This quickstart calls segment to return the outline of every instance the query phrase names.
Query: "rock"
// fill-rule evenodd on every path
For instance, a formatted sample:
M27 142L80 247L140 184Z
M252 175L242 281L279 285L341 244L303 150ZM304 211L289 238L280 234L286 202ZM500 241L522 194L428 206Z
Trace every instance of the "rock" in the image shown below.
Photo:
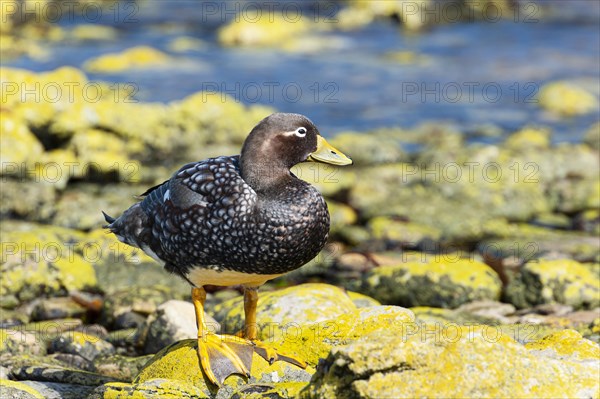
M27 386L36 392L41 396L33 396L37 398L52 399L80 399L85 398L92 392L94 388L89 386L48 382L30 381L20 381L15 383ZM8 397L14 398L9 395ZM4 390L2 390L3 394Z
M347 291L346 293L353 302L357 308L363 308L375 306L381 306L380 302L368 296L355 292Z
M109 41L116 40L118 36L118 31L113 27L104 25L94 24L77 24L71 31L71 36L77 40L96 41Z
M38 340L48 343L59 336L63 333L68 331L72 331L82 326L82 321L79 319L56 319L50 320L29 323L15 328L14 329L21 332L30 333L35 333Z
M177 300L169 300L159 306L146 322L145 328L144 353L156 353L167 346L184 339L197 338L198 330L196 324L196 319L194 307L193 303ZM220 330L220 325L209 315L205 315L205 322L207 330L217 334Z
M6 379L0 379L0 392L2 392L3 397L17 399L44 399L45 397L36 389L22 382L17 381L13 381Z
M93 290L97 283L93 267L82 255L75 250L73 243L78 242L84 235L77 231L52 226L18 223L2 223L3 242L2 249L2 260L0 282L0 296L15 295L21 301L31 300L42 294L53 295L63 295L73 290Z
M106 356L114 354L115 350L112 344L97 337L80 332L73 331L61 334L60 336L51 341L49 349L52 352L57 352L78 355L89 361L91 361L100 356Z
M101 320L103 325L111 326L115 329L125 329L140 325L150 314L154 313L160 304L172 299L172 292L169 287L161 286L155 286L151 287L136 287L120 290L111 294L105 301L105 305L102 310Z
M200 39L194 37L188 36L179 36L172 40L168 44L168 49L173 52L180 53L184 53L190 51L198 51L206 49L208 46L206 42Z
M43 151L43 146L23 121L17 118L9 112L3 113L3 117L0 125L2 132L2 136L0 139L0 156L3 162L0 173L4 176L14 174L24 176L24 169L34 169L34 163Z
M576 360L582 362L588 361L597 362L600 358L600 345L582 337L582 335L576 331L572 330L564 330L559 332L549 335L538 341L532 342L526 345L526 348L532 353L537 355L550 357L558 360L567 359Z
M420 262L408 262L374 268L364 276L360 292L370 296L385 304L395 304L403 306L427 306L455 308L464 303L476 300L499 300L501 285L500 279L492 269L480 262L467 259L448 258L449 255L440 255L426 263Z
M487 263L512 259L511 263L519 265L532 260L554 257L571 258L581 262L593 262L599 259L598 254L600 250L600 242L593 237L578 232L553 230L525 224L509 224L504 221L495 221L485 224L487 234L496 236L497 238L479 241L478 249Z
M1 329L14 327L28 323L30 319L28 314L17 309L13 310L12 309L0 308L0 327ZM4 306L4 299L7 297L2 297L3 304ZM15 296L15 301L19 301L16 298Z
M596 150L596 151L600 150L600 122L597 122L589 128L584 137L583 141L591 148Z
M574 116L588 113L598 109L599 104L596 96L584 88L573 82L565 81L557 81L548 83L541 88L538 97L540 106L554 113L564 116Z
M98 129L90 129L77 132L69 142L69 148L73 150L78 156L78 163L77 167L81 175L90 179L104 181L108 180L131 184L139 181L141 165L138 161L129 157L128 153L133 152L132 144L114 135Z
M332 200L327 200L327 204L330 215L331 220L330 221L331 225L330 230L331 235L337 234L341 232L349 226L354 224L357 220L357 215L355 211L350 207L342 203L337 202Z
M117 398L124 397L136 397L142 399L165 398L196 399L211 398L207 393L186 381L174 381L162 378L160 378L140 383L135 384L123 383L111 383L98 387L89 397L89 399L100 399L113 397Z
M545 129L526 127L510 135L505 141L505 146L511 150L520 151L529 151L532 149L546 149L550 148L550 142L551 135L549 130Z
M315 367L320 361L326 357L333 347L347 344L375 331L386 330L398 330L414 328L415 322L415 317L412 311L396 306L374 306L357 309L353 311L325 321L287 326L284 328L274 329L272 337L268 342L273 343L275 347L280 349L285 353L295 354L307 362L310 366Z
M555 260L538 260L529 262L520 269L518 277L512 280L506 288L505 297L518 308L523 308L548 303L556 302L572 306L577 309L582 308L592 308L600 306L600 280L597 273L593 272L577 261L566 259L559 259Z
M600 384L597 376L600 371L597 353L593 357L595 361L583 361L577 356L567 355L560 359L544 351L529 350L492 327L454 326L450 329L437 326L427 330L426 335L421 331L383 330L375 332L351 344L333 349L328 357L318 368L309 385L303 391L300 397L307 398L333 397L340 398L407 397L548 397L597 397Z
M309 33L314 28L312 24L307 21L307 18L300 18L296 20L291 20L280 13L259 13L259 18L251 20L247 18L237 18L220 28L218 32L218 40L221 45L228 46L253 46L284 47L288 40L296 38L301 35Z
M86 308L74 301L69 297L56 297L54 298L47 298L37 301L32 311L31 317L32 321L39 321L66 318L83 318L87 312Z
M362 166L379 164L394 163L404 160L406 156L398 140L392 136L387 135L383 132L375 132L374 134L354 133L342 133L335 136L331 141L334 147L342 149L346 153L350 154L356 166Z
M457 312L465 312L477 316L495 320L502 323L506 323L510 320L506 316L513 314L516 310L514 306L510 304L507 304L495 301L486 300L484 301L477 301L464 304L456 309Z
M136 46L128 49L120 53L105 54L89 60L84 64L84 68L89 71L95 73L115 73L134 68L149 68L165 66L171 59L167 54L153 48L146 46Z
M153 357L153 355L139 356L134 357L118 355L112 355L110 356L97 358L93 363L93 368L96 373L123 381L131 381Z
M128 329L115 330L110 332L106 338L106 340L116 347L120 354L123 354L123 352L130 354L135 352L134 347L138 347L141 334L137 328L126 328Z
M33 221L42 222L48 221L55 211L54 208L57 197L55 187L36 178L32 181L19 180L6 178L2 182L3 188L0 193L0 215L4 218L15 218Z
M441 232L435 228L414 223L396 220L394 217L374 217L369 221L368 226L374 239L383 241L386 248L402 247L405 248L417 248L430 245L435 242L439 241L441 237Z
M4 355L5 354L17 355L21 354L38 355L42 355L46 353L46 348L44 343L36 333L24 330L0 329L0 354Z
M337 287L325 284L304 284L272 292L259 293L257 312L257 322L259 326L259 338L264 339L269 338L269 331L275 326L284 327L288 325L293 326L309 322L317 322L334 318L345 313L355 310L356 306L343 290ZM224 332L233 333L243 328L244 324L243 298L237 297L214 307L214 318L220 322Z
M11 374L15 379L22 380L27 380L73 384L79 385L96 386L110 382L116 381L116 379L98 374L65 367L55 366L31 366L27 367L16 368L12 369Z
M203 374L200 369L197 352L197 340L185 340L164 349L153 358L136 377L132 384L108 384L103 388L104 394L120 392L135 392L142 397L171 393L179 397L213 397L217 390L211 385L206 383ZM264 359L255 354L253 358L252 375L249 382L254 383L259 382L272 384L274 380L278 383L286 383L292 380L307 383L310 378L310 374L286 363L277 362L270 366ZM231 376L225 382L226 386L221 388L245 386L244 380L238 376Z

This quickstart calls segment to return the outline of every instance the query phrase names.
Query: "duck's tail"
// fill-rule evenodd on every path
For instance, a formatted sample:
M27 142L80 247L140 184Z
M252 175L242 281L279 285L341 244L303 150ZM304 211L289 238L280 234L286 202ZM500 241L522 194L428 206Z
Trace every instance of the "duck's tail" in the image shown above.
M116 220L116 219L110 216L103 211L102 212L102 213L104 217L105 221L109 224L103 226L103 228L109 229L111 224L115 222Z

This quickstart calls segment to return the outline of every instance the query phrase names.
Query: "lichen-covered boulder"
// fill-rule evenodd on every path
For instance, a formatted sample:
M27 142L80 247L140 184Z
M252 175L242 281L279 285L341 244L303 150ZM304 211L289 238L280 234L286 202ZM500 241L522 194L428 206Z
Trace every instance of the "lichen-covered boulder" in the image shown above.
M293 20L280 13L266 13L259 12L257 19L241 18L237 18L220 28L218 35L218 39L219 43L225 46L272 46L285 47L287 39L293 39L299 35L306 34L311 30L312 24L304 18L295 18Z
M111 326L116 329L123 329L141 326L149 315L156 311L157 307L172 298L173 292L169 287L158 285L149 287L135 287L127 289L122 289L112 293L106 300L102 309L101 319L103 324Z
M59 383L53 382L33 381L29 380L25 381L20 381L4 380L0 379L0 391L4 397L14 399L74 399L87 398L94 388L89 386L75 384Z
M373 218L369 221L368 226L371 232L372 237L377 240L381 240L386 246L393 245L413 248L438 241L441 237L441 232L434 227L404 221L400 221L390 217L381 216Z
M383 132L377 132L370 134L348 132L336 135L331 141L336 148L343 148L345 152L352 155L352 159L355 165L361 166L399 162L406 156L400 144L399 140Z
M137 46L126 50L120 53L106 54L97 57L87 61L84 66L87 71L98 73L114 73L133 68L144 68L162 66L166 65L171 59L167 54L153 48L146 46Z
M45 298L36 302L33 306L31 313L31 319L34 321L38 321L69 318L83 318L88 310L85 307L76 302L70 297L56 297L52 298Z
M360 308L376 306L381 306L381 303L375 299L357 292L347 291L347 294L353 302L357 308Z
M2 223L2 234L3 238L1 252L2 263L0 267L0 297L8 295L14 295L21 301L31 300L42 294L53 295L60 294L64 295L70 291L92 289L97 285L96 275L92 265L75 246L85 235L77 231L53 226L48 226L25 223Z
M65 353L80 356L89 361L92 361L96 358L102 356L108 356L115 353L115 349L112 344L96 336L76 331L70 331L62 334L50 342L49 351L54 352Z
M274 327L296 326L306 323L313 323L336 318L343 314L353 311L357 308L343 289L328 284L304 284L276 291L259 293L257 312L257 322L259 326L259 338L265 339L269 337ZM215 306L214 311L214 318L221 323L224 332L233 333L244 328L244 315L243 298L237 297Z
M22 399L45 399L41 392L34 388L22 382L5 379L0 379L0 392L2 392L3 397L9 398Z
M573 330L567 329L548 335L537 341L526 344L526 348L532 353L540 354L557 359L570 359L582 361L588 361L597 362L600 358L600 346L596 343L582 337L580 333Z
M196 338L198 330L196 324L196 319L194 307L192 303L179 300L170 300L157 307L156 311L149 316L143 327L144 343L144 353L155 353L164 348L174 343L185 339ZM210 315L205 314L205 323L207 330L217 334L220 330L220 325Z
M358 309L329 320L292 326L286 328L273 330L273 336L268 341L285 353L295 354L303 359L311 366L315 367L321 359L325 358L333 347L354 341L375 331L388 330L398 333L412 327L415 322L415 317L412 311L396 306L372 306Z
M405 326L414 324L414 315L408 310L392 306L374 306L355 310L332 319L314 323L309 323L276 330L271 338L265 342L283 353L299 356L309 364L306 371L284 362L276 362L271 365L254 353L250 379L246 381L239 376L232 376L225 380L225 385L219 389L207 383L200 369L197 351L197 339L183 340L164 349L153 357L130 384L114 383L107 384L97 390L98 397L118 397L135 394L144 397L160 396L169 393L181 397L226 397L230 397L236 392L247 394L262 392L279 392L281 398L294 397L309 381L319 360L326 357L334 346L347 344L376 331L390 330L398 332L403 330Z
M598 100L594 94L579 85L572 82L564 81L557 81L546 84L540 89L539 96L539 102L540 106L554 113L564 116L573 116L587 113L598 109Z
M13 329L0 329L0 355L8 354L13 355L25 354L30 355L42 355L46 353L46 348L44 343L39 334L32 331L19 330Z
M538 260L530 261L521 268L517 277L510 282L506 289L505 296L513 304L519 308L523 308L548 303L560 303L569 305L575 308L592 308L600 306L600 277L586 266L576 261L568 259L558 259L556 260Z
M123 381L131 381L153 357L153 355L137 356L125 356L116 354L109 356L96 358L93 363L93 370L97 373Z
M388 266L377 267L365 274L359 291L370 296L383 303L410 307L414 306L457 307L464 303L476 300L496 300L500 298L501 281L495 272L488 266L480 262L468 259L458 259L449 255L441 255L427 262L406 262Z
M492 327L461 326L453 325L451 329L444 326L427 326L427 331L417 330L401 333L388 330L378 331L346 346L334 348L329 356L318 368L310 383L303 391L301 397L306 398L334 397L338 398L409 397L503 397L538 398L573 397L578 398L598 398L600 393L600 358L595 350L582 360L580 356L568 354L558 359L552 351L530 350ZM597 344L587 342L582 345L577 343L577 348L592 346Z

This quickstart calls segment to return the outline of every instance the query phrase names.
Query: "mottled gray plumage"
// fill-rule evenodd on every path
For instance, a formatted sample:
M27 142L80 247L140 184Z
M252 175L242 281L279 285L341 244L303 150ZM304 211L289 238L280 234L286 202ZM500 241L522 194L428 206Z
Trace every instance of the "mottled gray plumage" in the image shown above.
M223 156L185 165L167 181L147 191L144 199L127 210L118 218L109 222L108 228L124 242L140 248L164 264L166 269L185 277L194 268L270 275L286 273L301 266L316 256L326 243L329 229L329 214L324 199L315 188L292 175L289 169L294 165L305 160L316 149L318 130L306 117L294 114L274 114L260 122L252 131L245 142L240 156ZM305 137L292 134L299 126L307 129Z

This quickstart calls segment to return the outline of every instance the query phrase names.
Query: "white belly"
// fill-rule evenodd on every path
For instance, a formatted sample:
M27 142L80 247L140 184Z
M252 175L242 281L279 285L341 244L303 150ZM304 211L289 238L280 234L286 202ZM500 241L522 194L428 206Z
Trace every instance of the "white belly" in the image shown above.
M196 268L186 275L188 280L198 287L206 285L226 286L239 285L243 285L251 287L256 287L262 285L267 281L282 275L283 274L273 274L269 275L263 274L248 274L234 271L226 270L218 272L218 271L204 269Z

